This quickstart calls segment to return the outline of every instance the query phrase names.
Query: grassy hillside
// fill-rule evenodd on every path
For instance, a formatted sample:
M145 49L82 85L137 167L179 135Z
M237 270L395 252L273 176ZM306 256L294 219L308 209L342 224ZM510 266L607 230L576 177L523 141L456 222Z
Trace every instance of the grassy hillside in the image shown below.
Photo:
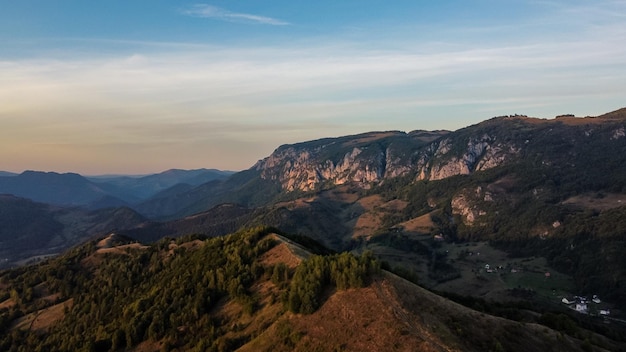
M546 321L561 331L537 324L542 316L535 313L519 314L524 317L517 322L469 309L418 287L388 272L379 271L377 263L369 253L357 258L351 254L313 255L297 242L272 233L272 229L254 229L219 238L205 239L194 236L163 240L147 247L124 237L114 236L77 248L58 258L35 266L0 273L0 351L162 351L328 351L336 350L355 351L442 351L517 351L540 350L567 351L624 349L624 345L583 328L565 316ZM570 324L564 328L554 322Z

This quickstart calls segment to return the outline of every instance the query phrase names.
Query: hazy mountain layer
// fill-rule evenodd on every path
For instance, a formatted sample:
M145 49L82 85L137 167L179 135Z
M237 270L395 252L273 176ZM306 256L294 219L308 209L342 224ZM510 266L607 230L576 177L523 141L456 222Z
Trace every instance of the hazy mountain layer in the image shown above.
M30 261L36 262L49 255L56 255L75 245L79 244L92 237L117 229L134 227L146 220L130 208L114 208L90 211L78 208L66 208L35 202L25 199L3 194L0 198L0 268L28 263Z
M44 203L67 206L80 206L92 209L97 209L111 207L130 206L143 200L175 186L185 185L189 187L197 186L212 180L224 179L232 174L232 172L215 170L201 169L197 170L169 170L162 173L140 177L119 176L86 177L73 173L62 174L51 172L26 171L19 175L5 174L0 174L0 194L10 194Z

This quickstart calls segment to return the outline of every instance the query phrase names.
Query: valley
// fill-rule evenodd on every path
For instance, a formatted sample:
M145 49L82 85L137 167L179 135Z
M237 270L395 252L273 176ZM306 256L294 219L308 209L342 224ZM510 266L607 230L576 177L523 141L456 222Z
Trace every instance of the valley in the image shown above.
M527 350L531 345L543 350L624 350L626 286L626 203L626 109L596 117L537 119L519 115L496 117L456 131L373 132L281 146L249 169L234 174L183 170L138 178L84 178L74 174L67 177L104 198L83 198L83 203L45 203L43 198L9 195L0 196L0 253L5 271L0 272L0 309L6 346L15 346L13 341L32 339L34 346L76 346L92 350L269 350L364 350L363 338L376 350L383 341L396 340L395 350ZM85 340L65 340L76 323L91 335ZM359 273L327 277L340 261ZM27 178L51 177L56 190L65 176L29 172ZM180 282L183 277L208 285L211 290ZM246 253L246 259L236 260L231 271L217 269ZM362 259L378 268L363 276ZM158 303L169 318L147 308ZM177 282L186 292L171 291L170 282ZM185 314L174 295L194 301L184 303ZM6 174L10 186L21 175ZM100 303L91 306L81 294ZM96 293L92 285L108 288ZM117 313L104 311L113 304ZM426 301L438 308L423 306Z

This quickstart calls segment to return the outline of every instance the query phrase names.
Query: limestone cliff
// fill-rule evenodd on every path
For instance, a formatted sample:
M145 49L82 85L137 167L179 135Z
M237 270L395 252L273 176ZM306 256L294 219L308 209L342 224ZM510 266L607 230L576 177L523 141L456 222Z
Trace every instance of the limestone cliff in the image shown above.
M499 166L517 155L520 148L512 143L498 142L496 137L487 135L468 139L462 148L458 147L460 141L444 137L448 134L440 131L435 133L441 138L426 142L413 133L407 134L400 132L385 132L323 140L280 147L268 157L258 162L254 168L261 172L261 177L279 182L285 191L311 191L323 184L338 185L348 183L353 183L365 188L373 184L414 172L418 180L439 180L455 175L466 174Z
M284 146L276 150L272 155L256 164L255 168L260 171L262 178L278 181L287 192L296 190L309 191L326 182L336 185L352 182L365 187L373 182L378 182L387 177L394 177L399 176L411 170L409 162L401 156L390 146L373 143L369 144L358 143L357 147L344 144L336 146L336 140L329 143L322 143L313 147L299 145ZM373 136L383 138L384 134Z
M323 186L339 185L349 183L365 188L392 178L409 175L415 180L440 180L458 175L466 175L494 168L532 156L532 161L548 166L560 164L575 165L574 161L586 152L581 143L589 143L588 137L593 135L595 141L605 141L609 143L622 143L625 133L624 119L607 116L592 118L561 117L551 120L531 118L521 115L497 117L457 131L375 132L352 136L324 139L279 147L272 155L258 162L253 168L260 173L262 179L278 182L284 191L311 191Z
M495 136L484 135L479 138L470 138L467 142L464 148L456 152L452 152L452 140L448 138L432 145L436 147L434 154L429 157L422 158L424 165L418 165L419 171L418 179L423 180L439 180L457 175L466 175L476 171L481 171L501 165L518 154L520 148L513 143L501 143L497 141Z

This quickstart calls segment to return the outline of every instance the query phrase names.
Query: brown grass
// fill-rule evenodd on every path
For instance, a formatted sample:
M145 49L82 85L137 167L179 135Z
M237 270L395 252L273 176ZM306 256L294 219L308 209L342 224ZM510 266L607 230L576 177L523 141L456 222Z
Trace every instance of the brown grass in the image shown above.
M268 251L262 255L260 259L260 263L265 266L270 266L275 265L279 263L285 263L289 268L294 268L301 262L301 258L297 257L288 247L287 243L283 242Z
M296 329L307 332L297 346L296 350L318 349L325 350L342 349L346 351L451 351L456 349L447 349L440 340L422 326L415 325L404 309L400 306L395 298L390 296L386 287L387 283L383 279L366 288L335 292L318 311L309 316L297 316L297 319L291 319L292 326Z
M363 207L366 211L370 211L374 209L375 207L380 206L383 204L383 200L381 196L379 195L374 195L370 196L364 197L358 200L358 204Z
M243 346L239 351L333 351L337 350L346 351L459 351L455 348L450 348L425 326L415 324L414 317L408 314L398 301L390 292L388 279L379 279L368 287L343 291L329 291L326 300L319 310L310 315L285 313L260 335L249 343Z
M509 117L509 119L515 119L520 120L526 123L533 124L540 124L561 123L570 126L576 126L592 124L599 124L606 123L608 119L607 118L587 117L558 116L558 117L550 119L519 116L514 117Z
M160 351L163 345L163 341L155 341L149 340L141 343L132 349L132 351L137 352L153 352Z
M100 248L96 250L96 253L99 254L115 253L118 254L128 255L129 254L125 251L128 249L146 249L150 247L143 245L139 243L132 243L130 244L123 245L107 248Z
M361 213L355 221L353 226L352 237L356 238L364 236L370 236L382 225L382 213L374 210L384 204L382 197L375 195L359 199L355 205L359 208Z
M364 143L368 143L384 138L392 136L397 135L400 133L398 132L373 132L361 138L357 139L353 139L343 144L343 146L350 146Z
M15 306L16 303L13 301L14 300L10 298L0 303L0 309L7 309L12 307Z
M356 202L359 198L358 193L351 191L351 188L346 185L341 185L320 193L319 197L334 201L345 203L352 203Z
M184 248L188 250L193 250L198 248L203 245L204 245L204 242L200 240L193 240L193 241L182 243L184 244L179 245L174 242L176 241L171 241L168 246L168 252L166 252L165 257L168 258L174 255L175 254L175 250L179 248ZM147 248L149 247L144 247Z
M608 210L614 208L626 206L626 195L622 194L608 194L598 197L596 193L591 194L578 195L570 198L562 202L562 204L591 209L602 211Z
M98 242L96 245L97 248L108 248L112 247L113 240L114 235L112 234L111 234Z
M388 202L383 205L383 209L390 211L395 212L404 210L408 204L408 202L402 200L396 199Z
M352 238L364 237L363 236L369 237L381 226L382 222L381 214L370 212L366 212L357 218L356 222L353 228Z
M99 266L103 260L103 256L108 254L129 255L127 252L128 249L136 249L143 250L149 248L148 246L142 245L139 243L131 243L129 244L111 247L111 236L110 236L98 242L97 246L98 248L95 252L81 261L82 265L89 268L95 268Z
M64 317L65 313L65 308L71 308L73 304L73 299L69 299L69 300L29 314L14 321L11 329L29 330L39 332L46 332L50 326Z
M419 217L411 219L407 221L400 224L406 231L410 232L425 233L429 233L433 231L436 227L436 226L432 220L431 214L426 214Z
M299 244L288 239L282 236L275 234L270 234L271 238L279 241L287 247L289 252L286 257L289 261L293 261L295 257L299 262L309 257L312 254L308 250Z
M61 296L61 294L59 293L54 293L56 294L52 294L42 297L41 299L46 302L49 303L53 303L57 301Z

